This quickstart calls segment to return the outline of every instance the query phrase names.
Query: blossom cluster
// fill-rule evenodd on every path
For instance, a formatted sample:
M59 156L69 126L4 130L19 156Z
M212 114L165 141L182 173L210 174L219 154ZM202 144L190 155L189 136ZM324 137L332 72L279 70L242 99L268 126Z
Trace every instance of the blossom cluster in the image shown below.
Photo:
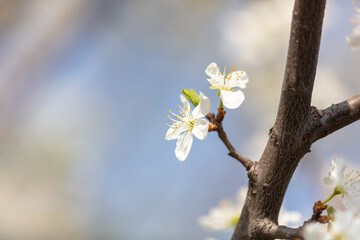
M335 211L333 207L327 206L328 212L329 224L327 225L316 223L312 223L305 226L304 233L304 240L315 240L319 239L330 240L360 240L360 204L359 200L360 196L360 175L359 171L353 171L355 170L347 171L347 169L344 160L336 157L332 159L332 167L328 174L328 176L324 178L324 182L326 185L334 187L334 191L329 198L322 202L324 204L330 201L335 196L340 195L343 201L344 206L347 210L343 211Z
M178 160L183 161L185 160L189 153L193 142L193 136L203 141L207 136L209 125L209 121L204 118L211 111L211 103L209 98L205 96L201 91L199 96L193 89L189 90L183 90L184 95L180 95L180 100L184 106L177 105L181 109L178 109L179 115L170 111L168 117L171 121L171 125L167 124L169 128L165 136L165 140L170 140L177 139L175 154ZM234 66L229 74L226 73L226 66L223 73L220 73L219 67L216 63L212 63L206 68L205 72L208 76L208 82L211 84L210 89L214 89L219 90L217 94L220 99L220 108L226 107L230 109L234 109L239 107L245 99L243 92L236 88L244 89L248 81L248 76L245 71L234 71ZM195 106L194 110L192 110L189 101Z

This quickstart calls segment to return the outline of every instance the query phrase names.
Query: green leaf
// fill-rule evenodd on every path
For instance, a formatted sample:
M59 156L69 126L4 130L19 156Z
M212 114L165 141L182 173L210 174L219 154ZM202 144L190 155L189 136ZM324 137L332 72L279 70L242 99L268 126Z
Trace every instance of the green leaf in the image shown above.
M327 212L329 219L334 220L334 215L336 211L332 206L327 206Z
M187 99L196 107L199 103L200 102L200 98L198 94L197 94L195 90L191 89L190 90L182 89L182 92Z

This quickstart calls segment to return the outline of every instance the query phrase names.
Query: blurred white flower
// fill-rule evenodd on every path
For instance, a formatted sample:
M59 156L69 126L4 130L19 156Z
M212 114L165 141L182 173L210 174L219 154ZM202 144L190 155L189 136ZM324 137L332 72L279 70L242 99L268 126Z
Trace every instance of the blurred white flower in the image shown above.
M210 77L208 80L211 85L210 89L218 89L219 91L220 97L223 103L227 108L232 109L239 107L244 100L246 98L241 90L236 91L233 89L237 87L242 89L246 87L247 82L249 81L248 76L245 71L234 71L234 66L232 70L229 74L225 74L226 67L224 70L224 74L221 74L219 68L216 63L211 63L204 72Z
M315 223L311 223L304 226L304 233L303 235L305 240L330 240L332 239L330 235L327 231L327 225L323 224Z
M208 229L219 231L224 231L232 229L236 226L238 220L242 210L243 204L244 204L247 192L247 188L241 187L238 191L236 201L232 201L231 199L224 199L219 202L218 206L211 208L208 215L199 217L198 221L200 225Z
M360 240L360 218L356 216L353 212L349 211L340 211L335 213L335 220L330 222L328 227L323 224L318 224L314 223L306 225L304 229L304 239L307 240L356 240Z
M293 1L274 0L267 0L265 1L249 1L246 7L236 10L232 10L222 14L223 18L221 22L221 28L223 40L221 43L226 47L225 51L231 55L235 52L241 53L241 58L259 67L263 63L272 63L280 61L284 61L289 37L292 11L293 5Z
M169 111L173 116L174 114L175 119L171 118L169 114L168 117L172 120L172 124L166 134L165 139L168 140L178 139L175 150L175 154L179 161L184 161L188 155L193 141L193 135L199 139L203 141L206 137L208 132L209 123L206 119L202 118L210 111L211 106L210 99L205 96L201 91L200 94L200 101L193 111L191 111L190 104L183 95L180 95L180 99L183 104L182 109L179 104L181 117Z
M359 50L360 48L360 9L356 7L355 6L356 16L351 20L357 24L357 25L353 30L352 34L347 37L347 41L350 49L353 50Z
M347 41L350 49L353 50L359 50L360 48L360 24L353 29L353 30L352 34L347 37Z
M230 199L225 199L220 201L218 206L211 209L210 210L208 215L199 217L198 221L200 225L205 228L217 231L225 231L233 229L236 225L240 216L246 197L247 193L247 187L241 187L238 191L237 196L235 202ZM301 214L298 212L288 212L285 208L281 208L279 215L279 224L283 225L296 224L300 223L301 219Z
M332 167L328 174L328 176L324 178L324 183L329 186L333 186L335 187L333 195L340 194L342 195L344 205L347 209L356 211L360 209L359 207L360 187L360 178L359 180L360 175L359 171L355 171L353 170L349 172L345 172L346 166L344 160L335 156L332 160Z

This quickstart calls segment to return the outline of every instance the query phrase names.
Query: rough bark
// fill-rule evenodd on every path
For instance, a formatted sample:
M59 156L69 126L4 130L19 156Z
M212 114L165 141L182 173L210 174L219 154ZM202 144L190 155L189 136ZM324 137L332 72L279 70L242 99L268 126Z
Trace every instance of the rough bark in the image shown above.
M300 160L309 151L312 141L306 139L310 123L314 122L311 117L311 98L316 70L326 0L296 0L292 20L290 40L281 96L275 123L270 132L270 137L260 160L251 167L248 172L250 178L247 196L241 216L231 240L274 239L277 235L268 234L274 223L276 227L279 212L285 193L291 178ZM277 229L284 230L278 226Z

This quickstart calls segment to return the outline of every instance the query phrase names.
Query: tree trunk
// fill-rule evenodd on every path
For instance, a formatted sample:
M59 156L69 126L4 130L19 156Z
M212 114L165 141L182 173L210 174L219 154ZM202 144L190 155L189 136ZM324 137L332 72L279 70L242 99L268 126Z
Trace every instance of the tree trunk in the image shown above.
M266 225L271 222L276 223L281 205L288 185L299 162L309 150L312 142L308 135L308 130L314 122L311 104L311 98L316 70L326 0L296 0L293 14L289 46L280 102L275 123L270 131L268 143L260 160L252 166L248 173L250 179L247 196L240 219L233 235L232 240L274 239L274 235L266 235Z

